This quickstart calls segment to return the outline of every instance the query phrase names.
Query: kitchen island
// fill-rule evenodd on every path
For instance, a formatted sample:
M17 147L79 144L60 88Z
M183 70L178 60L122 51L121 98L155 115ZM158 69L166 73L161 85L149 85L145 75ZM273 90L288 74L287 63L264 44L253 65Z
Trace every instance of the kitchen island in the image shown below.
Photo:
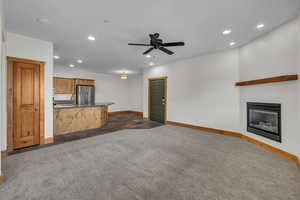
M107 102L103 103L97 103L89 105L54 105L54 135L60 135L69 133L79 131L98 128L102 127L107 121L108 117L108 106L112 105L112 102Z

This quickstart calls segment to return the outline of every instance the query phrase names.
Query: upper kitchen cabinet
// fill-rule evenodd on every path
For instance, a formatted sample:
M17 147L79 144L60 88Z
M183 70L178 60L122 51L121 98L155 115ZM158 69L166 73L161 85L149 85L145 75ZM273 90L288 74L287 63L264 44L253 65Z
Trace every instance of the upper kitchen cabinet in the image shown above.
M66 78L54 77L54 85L55 93L58 94L71 94L76 95L76 86L78 85L82 85L93 86L95 83L95 81L90 79L78 79Z
M86 79L75 79L75 85L94 85L95 83L95 81L94 80Z
M63 78L55 77L54 78L54 85L55 93L58 94L73 94L74 92L74 79Z

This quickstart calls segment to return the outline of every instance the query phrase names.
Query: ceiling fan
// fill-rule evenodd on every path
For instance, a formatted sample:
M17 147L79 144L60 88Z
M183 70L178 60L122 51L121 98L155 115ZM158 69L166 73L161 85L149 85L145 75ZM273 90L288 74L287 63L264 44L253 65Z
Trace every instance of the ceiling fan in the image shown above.
M152 50L157 49L158 49L170 55L174 54L175 53L164 47L180 46L184 46L186 44L183 42L179 42L163 43L162 39L159 39L159 33L155 33L153 34L149 34L150 40L150 44L144 44L130 43L127 45L144 46L150 46L150 48L148 50L143 53L145 55L151 52Z

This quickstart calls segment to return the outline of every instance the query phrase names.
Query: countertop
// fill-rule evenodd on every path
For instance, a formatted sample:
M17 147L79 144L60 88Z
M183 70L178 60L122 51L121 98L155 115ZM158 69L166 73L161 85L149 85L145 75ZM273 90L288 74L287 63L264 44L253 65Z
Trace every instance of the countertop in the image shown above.
M77 108L92 107L110 106L111 105L115 103L112 102L102 102L98 103L85 105L56 105L52 107L55 109L64 109Z

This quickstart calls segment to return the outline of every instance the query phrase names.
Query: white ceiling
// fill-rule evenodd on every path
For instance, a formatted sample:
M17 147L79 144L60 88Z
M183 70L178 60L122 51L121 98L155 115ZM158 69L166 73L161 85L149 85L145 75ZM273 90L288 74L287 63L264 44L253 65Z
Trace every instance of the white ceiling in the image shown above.
M73 62L77 67L84 68L92 72L111 73L120 70L129 70L136 73L141 72L151 61L158 65L173 62L177 60L229 48L230 41L235 41L239 45L245 44L262 34L295 17L299 10L300 0L5 0L6 24L9 31L44 40L53 41L55 54L61 57L56 63L67 66ZM170 56L156 50L153 54L155 58L146 58L142 54L148 47L127 46L127 42L149 43L148 33L159 32L164 42L183 41L187 44L183 47L169 47L175 51L175 55ZM96 42L88 41L86 37L90 34L96 36ZM232 29L232 34L225 36L221 32L226 29ZM258 23L262 23L266 25L262 31L255 28ZM84 63L79 65L75 63L78 58L83 59ZM45 23L38 23L37 18L49 20ZM106 19L110 23L104 23Z

